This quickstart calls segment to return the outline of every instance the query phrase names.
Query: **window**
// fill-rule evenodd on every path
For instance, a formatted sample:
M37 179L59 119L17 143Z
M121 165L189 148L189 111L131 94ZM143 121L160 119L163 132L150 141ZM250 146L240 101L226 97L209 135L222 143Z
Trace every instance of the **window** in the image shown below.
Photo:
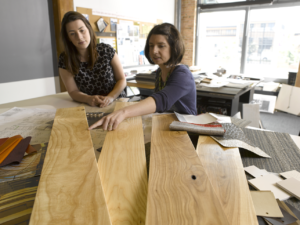
M295 71L298 69L300 57L300 35L298 34L300 30L299 23L293 19L292 15L296 15L300 13L300 6L295 7L290 7L270 9L251 10L249 23L260 27L260 30L249 29L248 34L248 42L246 56L245 73L248 74L258 73L264 76L282 77L287 76L289 71Z
M207 71L216 72L220 66L224 67L229 70L234 72L239 73L240 69L241 53L241 42L242 34L243 30L241 30L242 26L239 25L244 23L245 11L236 11L234 12L217 12L200 14L199 20L200 24L198 48L197 52L198 54L198 65L201 65L203 71Z
M300 23L295 19L300 13L300 2L291 6L286 3L273 7L269 6L259 7L240 8L234 11L210 10L209 12L201 11L198 16L198 32L196 54L196 65L201 67L203 72L215 72L220 66L226 69L230 74L237 73L242 73L256 76L280 78L287 78L289 72L294 72L298 70L300 58ZM248 11L248 19L245 18ZM247 26L246 34L244 31Z

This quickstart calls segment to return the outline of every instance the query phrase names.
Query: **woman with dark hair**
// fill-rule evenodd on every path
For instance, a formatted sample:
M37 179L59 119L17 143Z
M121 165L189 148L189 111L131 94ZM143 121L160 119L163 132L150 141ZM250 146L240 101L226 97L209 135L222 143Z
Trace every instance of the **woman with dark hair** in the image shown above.
M160 25L156 25L150 32L147 39L145 49L145 55L151 64L156 64L160 66L156 73L156 81L155 88L156 92L152 95L144 100L134 105L129 106L114 112L95 123L89 129L102 125L104 130L113 130L117 128L118 124L127 118L157 112L175 111L180 113L196 115L197 114L196 103L196 89L194 80L192 75L188 68L184 65L179 64L183 57L185 49L181 36L177 29L171 24L165 23Z
M88 20L81 14L77 12L71 11L65 14L61 26L61 38L64 48L64 52L60 54L58 66L59 68L59 73L71 98L76 101L86 103L92 106L104 107L110 104L118 97L126 97L124 90L126 86L126 80L120 60L112 47L104 43L98 44L96 42L96 37L92 28Z

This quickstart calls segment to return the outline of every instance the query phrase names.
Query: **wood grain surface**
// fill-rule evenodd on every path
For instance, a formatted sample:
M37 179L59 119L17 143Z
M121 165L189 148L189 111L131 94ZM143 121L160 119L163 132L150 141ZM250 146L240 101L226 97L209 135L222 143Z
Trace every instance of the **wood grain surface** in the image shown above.
M225 148L221 146L214 140L210 137L206 136L199 136L197 147L197 153L205 169L215 191L221 202L221 204L231 225L251 225L258 224L256 215L246 178L238 148Z
M98 167L109 212L112 224L114 225L145 224L147 193L147 177L145 151L144 142L142 121L140 116L126 119L120 124L116 130L107 132L98 163ZM135 103L116 103L115 111L119 109Z
M86 118L84 107L70 108L58 109L55 118L51 134L47 152L42 172L34 205L30 221L30 225L57 224L61 224L65 225L72 224L99 224L103 225L110 224L110 221L104 197L96 160L90 134Z
M173 114L153 116L152 129L149 184L148 187L147 218L146 225L169 225L174 224L178 225L215 224L229 224L226 216L218 198L196 153L192 143L186 132L169 131L168 127L172 121L177 120Z

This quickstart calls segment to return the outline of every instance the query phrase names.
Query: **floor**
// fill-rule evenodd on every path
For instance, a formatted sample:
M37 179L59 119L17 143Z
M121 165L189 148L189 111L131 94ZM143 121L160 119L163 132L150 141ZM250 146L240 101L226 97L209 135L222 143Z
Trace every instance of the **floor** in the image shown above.
M300 131L300 116L293 115L285 112L278 111L273 114L260 112L260 117L262 124L263 128L277 132L286 133L298 136Z

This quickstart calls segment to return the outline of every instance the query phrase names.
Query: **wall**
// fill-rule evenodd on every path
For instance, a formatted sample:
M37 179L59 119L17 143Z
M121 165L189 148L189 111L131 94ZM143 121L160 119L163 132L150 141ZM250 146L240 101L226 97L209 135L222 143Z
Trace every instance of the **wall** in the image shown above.
M55 51L55 44L54 35L51 30L50 16L49 9L52 10L52 1L48 0L26 0L22 1L12 0L2 0L0 10L0 21L7 21L2 24L1 28L0 49L0 104L42 96L53 94L60 90L57 82L58 74Z
M168 22L174 24L175 4L175 0L154 0L150 1L146 0L126 0L128 1L120 0L73 0L74 6L74 10L76 10L76 7L92 8L93 10L110 14L114 15L118 15L118 17L146 22L151 22L156 23L158 18L164 22Z

